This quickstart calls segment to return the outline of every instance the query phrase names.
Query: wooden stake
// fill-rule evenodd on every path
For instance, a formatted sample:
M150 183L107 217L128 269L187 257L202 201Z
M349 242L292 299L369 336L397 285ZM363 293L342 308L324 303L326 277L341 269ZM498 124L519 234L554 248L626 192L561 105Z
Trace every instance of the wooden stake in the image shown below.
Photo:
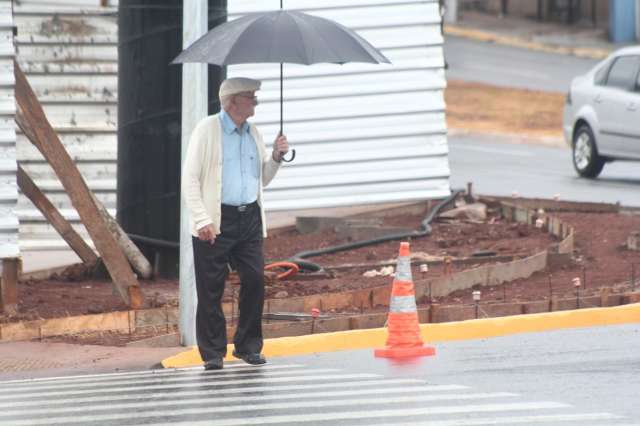
M109 230L115 238L133 268L142 278L149 279L153 274L153 269L150 263L117 222L111 215L100 201L99 201L92 192L91 195L103 218Z
M17 314L18 308L18 293L17 289L18 277L18 270L19 260L16 258L6 258L2 260L2 278L0 282L0 307L6 314L11 315Z
M88 267L93 267L97 263L98 258L91 248L85 242L39 188L20 166L18 166L17 182L22 191L40 211L60 235Z
M115 287L126 304L135 309L140 308L143 303L143 296L140 290L139 284L125 256L116 240L107 227L97 207L92 198L90 191L75 164L66 151L48 120L41 106L18 64L14 61L16 110L15 121L27 137L40 151L56 173L91 237L111 276Z

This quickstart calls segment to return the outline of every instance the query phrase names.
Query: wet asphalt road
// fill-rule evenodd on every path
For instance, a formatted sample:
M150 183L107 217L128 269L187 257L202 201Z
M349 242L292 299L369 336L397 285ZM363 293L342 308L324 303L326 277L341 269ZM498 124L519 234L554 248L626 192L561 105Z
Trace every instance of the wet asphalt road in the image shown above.
M607 164L598 179L583 179L578 177L573 168L570 149L526 144L519 144L496 142L496 137L479 135L449 135L449 155L452 188L465 188L467 182L473 182L476 194L511 196L514 191L524 197L537 197L551 199L558 193L563 200L575 201L615 203L620 202L623 206L640 207L640 162L615 162Z
M502 86L547 91L566 92L572 79L578 75L584 73L594 66L598 61L591 59L574 57L574 56L535 51L491 43L478 41L457 37L447 36L444 45L444 53L448 66L446 73L447 79L470 81Z
M435 344L437 355L402 363L374 358L372 350L350 351L271 359L265 367L253 367L242 364L228 364L223 371L205 372L201 368L132 372L69 378L31 380L0 383L0 424L5 425L250 425L275 424L284 425L420 425L443 426L488 425L640 425L640 354L640 324L515 335L488 339Z

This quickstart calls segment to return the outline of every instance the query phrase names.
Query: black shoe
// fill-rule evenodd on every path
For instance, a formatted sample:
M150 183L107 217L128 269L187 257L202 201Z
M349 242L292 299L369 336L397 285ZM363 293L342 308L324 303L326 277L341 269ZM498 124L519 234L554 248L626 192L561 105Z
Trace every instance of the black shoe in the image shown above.
M257 365L266 364L266 360L262 354L258 353L238 353L235 349L232 353L233 356L239 359L241 359L245 362L252 365Z
M205 370L218 370L223 369L223 360L222 356L217 356L205 362L204 367Z

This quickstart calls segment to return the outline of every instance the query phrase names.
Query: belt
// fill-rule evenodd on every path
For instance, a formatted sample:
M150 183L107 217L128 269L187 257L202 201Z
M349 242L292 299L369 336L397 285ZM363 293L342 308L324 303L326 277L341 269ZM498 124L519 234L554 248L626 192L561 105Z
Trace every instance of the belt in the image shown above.
M235 212L239 213L243 213L248 211L252 209L253 207L257 207L258 204L256 200L253 203L242 205L237 206L222 204L222 209L226 211L235 213Z

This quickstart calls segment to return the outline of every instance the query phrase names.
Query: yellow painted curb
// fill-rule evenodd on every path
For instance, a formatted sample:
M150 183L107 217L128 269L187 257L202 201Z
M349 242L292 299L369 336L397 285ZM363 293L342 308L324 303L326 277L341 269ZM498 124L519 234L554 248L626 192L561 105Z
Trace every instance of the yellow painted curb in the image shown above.
M532 50L569 55L580 57L596 59L605 59L612 51L602 48L576 47L570 47L551 45L529 41L521 38L510 36L505 36L480 30L457 27L458 26L445 25L444 30L446 35L456 36L481 41L488 42Z
M640 323L640 303L613 307L587 309L484 319L421 325L421 334L425 342L432 343L446 341L485 338L528 332L537 332L560 329L635 323ZM384 347L387 335L386 328L355 330L340 332L270 339L265 340L264 351L265 357L300 355L323 352L330 352L342 350L352 350ZM195 346L189 350L163 360L162 365L166 368L174 368L201 365L202 360ZM229 344L227 360L233 360L231 353L234 347Z

